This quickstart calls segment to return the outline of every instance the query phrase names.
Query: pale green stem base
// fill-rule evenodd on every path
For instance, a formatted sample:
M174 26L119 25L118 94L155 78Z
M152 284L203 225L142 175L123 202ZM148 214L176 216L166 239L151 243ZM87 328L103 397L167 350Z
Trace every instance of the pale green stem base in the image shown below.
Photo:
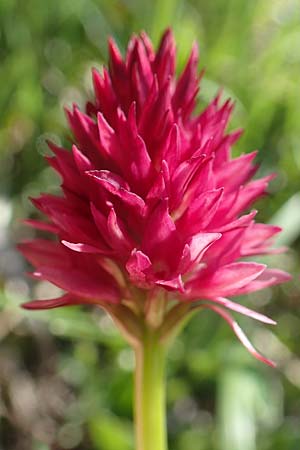
M167 450L167 435L166 424L165 401L165 356L166 350L164 346L158 342L158 337L154 330L147 329L142 340L135 350L136 361L135 382L135 420L136 442L136 450Z

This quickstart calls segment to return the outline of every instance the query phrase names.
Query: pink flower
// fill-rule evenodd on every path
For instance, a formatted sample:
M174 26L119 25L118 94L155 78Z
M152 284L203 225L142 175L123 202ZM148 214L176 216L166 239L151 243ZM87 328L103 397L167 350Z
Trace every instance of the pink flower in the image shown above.
M48 143L55 156L47 158L48 162L62 177L62 196L43 194L32 202L48 218L47 222L27 220L35 228L54 234L56 240L38 239L20 244L21 251L35 267L34 278L48 280L66 292L61 298L31 302L24 305L28 309L41 309L78 304L97 304L108 309L114 305L135 315L149 302L163 296L172 305L197 303L218 313L226 320L249 351L265 362L273 364L256 352L227 310L235 311L267 323L274 323L272 320L228 299L239 295L251 292L286 281L290 277L285 272L242 259L249 256L268 253L272 237L281 230L275 226L255 223L256 211L248 211L253 202L265 194L271 176L251 181L257 169L253 162L257 152L245 154L237 158L231 158L231 148L241 134L241 130L226 134L226 127L234 105L229 100L221 105L219 95L199 114L194 112L201 76L197 74L198 50L195 44L186 66L178 78L175 74L175 43L171 31L167 29L156 53L145 33L131 39L124 60L113 40L109 41L109 70L93 71L95 98L87 103L85 114L76 105L66 113L74 138L72 151Z

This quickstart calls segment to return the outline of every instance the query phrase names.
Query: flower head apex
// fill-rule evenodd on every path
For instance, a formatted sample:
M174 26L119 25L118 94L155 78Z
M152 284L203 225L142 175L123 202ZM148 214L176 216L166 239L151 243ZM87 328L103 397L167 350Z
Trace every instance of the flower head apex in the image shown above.
M196 305L214 310L228 322L244 345L257 357L271 364L254 349L228 311L235 311L272 324L270 319L228 299L286 281L290 277L286 273L242 258L273 252L269 247L273 237L281 230L277 227L254 222L256 211L249 210L254 201L263 196L272 176L251 180L258 167L253 163L256 151L232 159L231 148L241 134L240 129L227 134L226 129L233 107L231 100L222 103L219 95L200 113L195 112L200 79L198 72L198 50L195 44L183 72L176 77L176 46L171 30L166 30L156 51L145 33L132 37L124 58L113 40L109 39L109 66L100 73L93 69L94 98L86 104L85 113L76 106L66 112L73 139L72 151L49 143L53 156L47 158L49 164L62 176L61 196L43 194L32 202L47 218L47 222L28 220L29 224L53 235L55 239L37 239L19 245L27 258L35 267L33 277L51 282L66 292L61 298L27 303L26 308L39 309L78 304L97 304L111 312L129 329L129 323L136 324L136 317L146 317L160 305L158 325L166 329L165 321L178 311L186 311Z

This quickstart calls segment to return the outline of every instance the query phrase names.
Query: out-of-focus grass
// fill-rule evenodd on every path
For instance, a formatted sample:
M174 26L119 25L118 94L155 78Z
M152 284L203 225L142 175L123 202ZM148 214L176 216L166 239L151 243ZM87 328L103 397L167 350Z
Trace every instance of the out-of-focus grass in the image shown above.
M192 0L168 0L143 3L138 0L54 0L50 2L2 0L0 4L0 105L1 109L0 150L0 245L1 297L0 330L1 345L0 354L0 450L51 450L55 449L126 450L132 449L131 406L133 355L115 331L109 319L99 311L82 310L78 308L40 313L26 313L19 308L19 302L36 295L51 296L50 288L42 283L33 287L23 275L24 263L14 248L16 241L33 234L20 224L20 218L35 214L27 196L57 189L58 179L46 166L42 156L47 152L45 141L50 137L58 142L68 143L62 106L76 101L81 105L91 89L90 67L102 65L106 59L106 38L112 33L123 50L131 33L144 28L157 43L163 28L172 24L178 43L178 66L184 64L193 40L199 40L202 65L206 71L199 97L200 105L205 104L221 86L237 102L232 126L244 126L246 131L237 147L237 153L260 148L261 173L276 171L278 176L271 186L271 196L259 202L260 219L284 224L283 243L293 247L287 254L269 258L267 263L285 268L298 276L300 268L298 193L300 189L300 94L299 85L300 63L300 12L297 0L254 0L250 2L217 0L211 2ZM279 322L276 328L269 329L246 320L240 320L258 347L278 362L278 370L272 370L253 360L235 340L227 326L209 312L198 314L175 343L169 358L168 406L170 450L294 450L300 446L300 351L299 283L296 279L287 285L243 298L244 302L270 314Z

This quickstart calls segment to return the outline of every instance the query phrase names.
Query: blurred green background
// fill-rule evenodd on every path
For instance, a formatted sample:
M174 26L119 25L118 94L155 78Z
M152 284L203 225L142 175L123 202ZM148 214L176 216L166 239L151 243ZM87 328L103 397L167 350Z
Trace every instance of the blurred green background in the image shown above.
M105 315L99 310L72 308L39 313L26 313L18 307L21 302L32 297L51 297L56 290L43 283L32 283L23 274L27 267L15 248L15 243L34 233L21 224L21 219L35 214L27 196L36 196L42 191L56 191L59 181L42 158L48 151L45 142L49 137L58 142L68 143L63 107L77 101L81 106L91 90L91 66L100 67L107 59L106 42L108 35L113 35L123 50L131 33L145 28L156 44L163 29L172 24L178 43L178 68L183 67L193 40L199 41L202 67L207 67L198 101L203 105L223 86L225 93L237 101L232 126L245 127L246 132L237 146L236 154L259 148L260 175L274 170L278 175L270 188L270 196L259 202L259 218L285 227L279 242L291 248L286 254L264 258L269 264L286 269L295 275L295 280L280 288L268 289L243 299L244 303L272 316L279 324L273 328L254 323L251 319L239 320L257 347L278 363L278 369L272 370L250 357L223 322L210 312L197 315L173 346L168 363L168 419L170 450L300 450L300 287L298 279L300 269L300 9L298 0L159 0L145 3L137 0L18 0L0 0L0 102L1 118L0 141L0 285L1 289L0 332L0 450L133 450L131 414L133 356Z

